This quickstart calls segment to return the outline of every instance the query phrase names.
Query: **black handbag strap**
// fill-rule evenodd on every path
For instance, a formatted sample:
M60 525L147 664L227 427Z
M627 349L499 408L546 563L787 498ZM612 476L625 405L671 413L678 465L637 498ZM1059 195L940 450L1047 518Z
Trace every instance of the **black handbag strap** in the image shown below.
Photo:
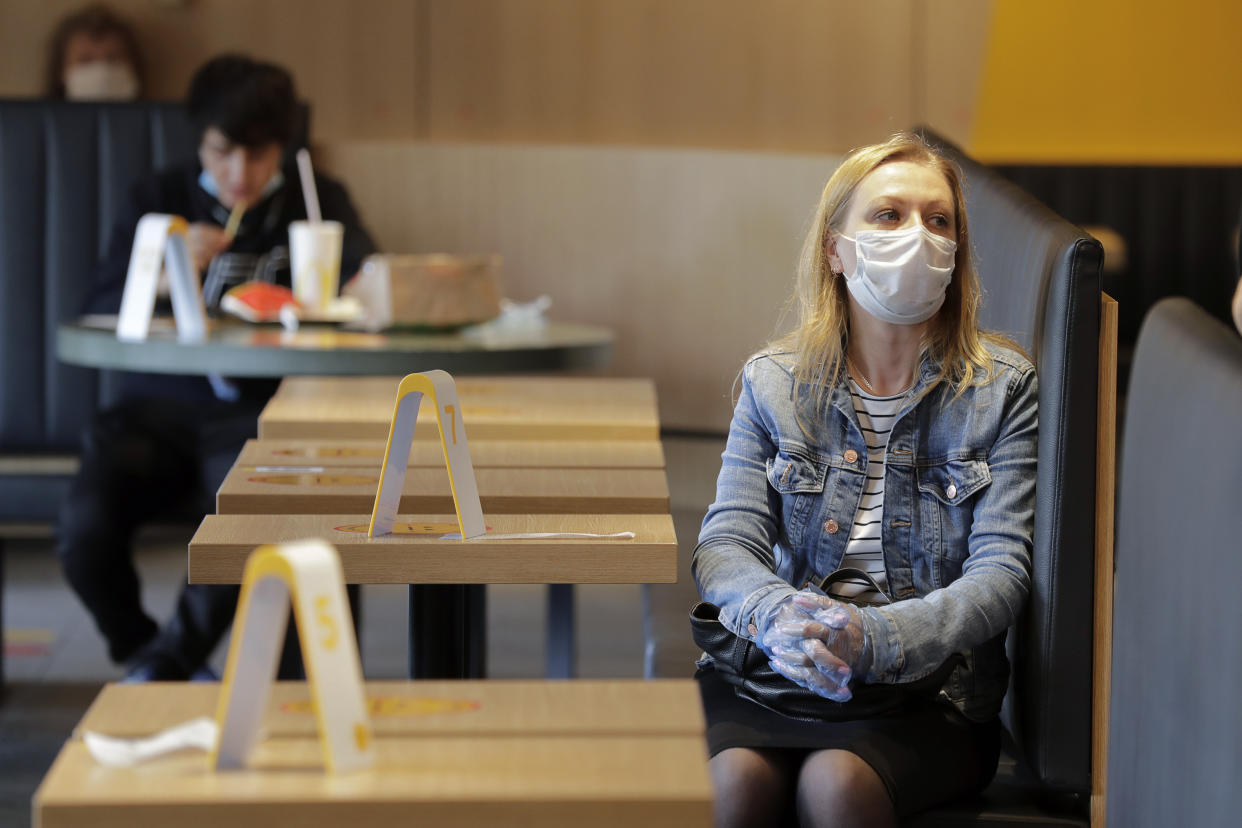
M824 577L817 586L827 594L829 587L842 581L858 579L866 582L879 595L882 600L867 602L856 602L846 599L840 599L850 603L857 603L864 606L871 605L884 605L893 603L891 599L872 576L864 570L851 567L842 567Z

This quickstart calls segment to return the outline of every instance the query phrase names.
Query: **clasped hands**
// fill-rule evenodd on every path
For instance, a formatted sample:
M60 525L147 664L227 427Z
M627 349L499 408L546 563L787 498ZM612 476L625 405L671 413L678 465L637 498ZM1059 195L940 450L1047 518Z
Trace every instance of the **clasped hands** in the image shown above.
M820 594L805 591L794 594L783 600L772 609L756 642L769 659L774 670L794 682L826 698L836 701L847 701L853 696L848 684L858 669L866 640L866 635L858 610L853 606Z

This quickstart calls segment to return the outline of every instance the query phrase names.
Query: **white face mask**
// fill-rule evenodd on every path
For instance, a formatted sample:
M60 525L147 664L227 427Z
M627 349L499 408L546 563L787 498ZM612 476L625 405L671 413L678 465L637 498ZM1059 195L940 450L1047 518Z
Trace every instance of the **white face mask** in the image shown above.
M138 93L138 82L133 70L127 64L106 60L97 60L73 65L66 70L64 80L67 100L89 100L100 101L131 100L136 98Z
M847 287L855 300L868 312L882 321L905 325L918 324L930 318L942 306L955 264L956 241L933 234L921 224L902 230L866 230L858 232L853 240L841 234L840 239L855 243L856 262L853 274L845 274Z

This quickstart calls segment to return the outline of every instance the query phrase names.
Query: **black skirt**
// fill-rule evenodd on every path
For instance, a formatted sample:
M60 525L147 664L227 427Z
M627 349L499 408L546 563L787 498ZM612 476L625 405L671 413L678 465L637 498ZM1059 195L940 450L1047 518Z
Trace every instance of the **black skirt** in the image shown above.
M891 715L841 722L812 722L788 717L736 695L732 687L710 668L696 674L706 717L709 754L713 756L727 748L792 751L804 754L827 749L846 750L860 757L879 774L900 817L984 789L995 774L1000 748L1000 724L997 718L981 724L969 721L946 699L930 699L912 704Z

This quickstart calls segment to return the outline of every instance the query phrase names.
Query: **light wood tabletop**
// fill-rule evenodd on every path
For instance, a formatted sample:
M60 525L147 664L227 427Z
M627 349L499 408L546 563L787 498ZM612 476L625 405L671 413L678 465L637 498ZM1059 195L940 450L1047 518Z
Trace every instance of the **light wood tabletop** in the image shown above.
M246 559L257 546L319 537L334 545L341 557L347 583L430 584L540 583L674 583L677 575L677 545L672 519L668 514L602 515L486 515L488 535L465 541L442 538L445 534L459 531L455 514L399 515L397 529L391 536L367 537L370 513L341 515L207 515L189 543L189 580L193 583L240 583ZM634 539L494 539L494 535L546 532L579 532L597 534L635 532Z
M659 416L651 380L624 379L612 380L575 378L519 380L495 377L474 382L464 379L457 384L463 425L470 440L524 439L545 440L657 440L659 435ZM341 439L386 440L394 410L398 378L348 377L287 378L259 416L258 435L264 439ZM434 439L439 431L434 417L421 416L415 431L415 439Z
M668 513L669 494L663 469L512 469L478 468L474 473L484 514L570 513L601 514ZM379 480L379 468L336 467L319 472L262 471L252 466L234 465L217 492L217 512L221 514L258 514L369 513L373 507ZM399 509L400 513L451 513L455 507L447 470L443 466L407 469Z
M325 775L304 688L278 686L266 724L267 734L244 771L213 772L204 753L177 753L131 768L106 768L94 762L79 737L82 726L116 736L147 736L173 723L212 712L216 686L198 687L186 683L107 687L52 766L33 799L35 823L43 828L146 828L150 826L262 828L273 826L499 826L707 826L711 816L711 793L698 692L693 682L480 682L368 683L377 755L375 768L334 776Z
M655 383L650 378L602 378L598 377L507 375L479 375L454 378L461 401L487 401L499 404L527 400L558 400L571 404L591 403L612 406L631 406L648 407L656 405ZM296 376L283 379L275 395L283 398L309 400L336 398L357 399L385 399L392 402L402 375L385 376Z
M551 735L572 733L691 735L703 733L704 722L696 694L686 695L686 681L629 679L577 680L566 683L566 690L550 690L548 681L536 679L495 679L465 682L457 680L369 681L366 686L373 731L378 735L516 734L537 732ZM220 684L215 682L155 683L105 685L73 732L78 737L84 729L129 739L149 735L196 716L215 716ZM314 736L316 729L307 682L303 681L275 682L264 725L269 736Z
M655 440L470 440L472 464L477 468L586 468L609 469L632 468L665 468L665 460L661 443ZM379 468L382 464L385 445L383 440L336 440L324 438L316 440L291 440L269 439L247 441L236 462L240 465L281 467L286 466L333 467L346 466ZM444 467L443 449L436 440L416 440L412 445L408 465L412 467Z

